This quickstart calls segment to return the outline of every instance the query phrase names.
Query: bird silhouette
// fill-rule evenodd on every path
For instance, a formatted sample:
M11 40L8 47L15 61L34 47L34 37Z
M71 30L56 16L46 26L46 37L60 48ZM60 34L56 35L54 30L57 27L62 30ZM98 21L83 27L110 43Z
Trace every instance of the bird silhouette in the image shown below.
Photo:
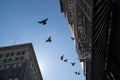
M73 67L76 63L72 62L71 63Z
M80 72L75 72L76 75L80 75Z
M46 23L48 19L48 18L45 19L38 22L39 23L45 25L46 25Z
M73 40L76 38L72 37L70 38Z
M44 42L51 42L52 41L51 36Z
M79 75L80 75L80 72L76 73Z
M68 60L69 59L65 59L64 62L67 62Z
M64 57L64 56L63 54L60 58L62 61Z
M77 72L74 73L77 75Z

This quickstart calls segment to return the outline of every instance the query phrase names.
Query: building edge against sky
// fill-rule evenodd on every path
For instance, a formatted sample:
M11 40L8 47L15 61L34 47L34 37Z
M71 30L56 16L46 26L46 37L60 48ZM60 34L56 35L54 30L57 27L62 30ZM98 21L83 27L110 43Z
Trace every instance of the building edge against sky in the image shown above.
M112 10L111 4L112 4L111 0L103 0L105 1L99 0L60 0L61 12L64 12L66 18L68 22L72 35L75 39L76 50L78 54L80 61L84 62L83 63L83 68L85 77L86 75L86 80L102 80L105 74L105 66L106 56L108 53L109 36L110 34L109 29L110 31L111 13L111 8Z
M60 0L61 12L64 12L64 14L68 22L72 35L74 38L74 42L76 46L76 50L81 63L83 63L83 71L86 78L86 80L91 80L91 49L92 35L91 37L92 31L92 15L91 11L92 13L91 8L92 4L91 0L89 1L89 5L85 0ZM88 9L87 12L85 11L83 5L84 7L84 3L86 5Z
M14 45L10 46L0 47L0 78L7 80L11 79L20 80L43 80L41 72L39 67L38 64L35 53L33 48L32 43L25 43L27 44L22 44ZM7 74L3 76L2 76L3 74ZM11 72L13 73L10 73Z

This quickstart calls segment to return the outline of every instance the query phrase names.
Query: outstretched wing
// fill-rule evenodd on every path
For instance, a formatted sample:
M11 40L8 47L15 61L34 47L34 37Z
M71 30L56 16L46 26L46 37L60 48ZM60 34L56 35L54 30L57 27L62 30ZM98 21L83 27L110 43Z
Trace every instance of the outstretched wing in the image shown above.
M52 41L51 36L44 42L51 42Z
M47 17L44 21L46 22L48 19Z
M48 19L48 18L45 19L38 22L39 23L45 25Z
M43 24L43 19L42 21L37 22L41 24L42 22Z

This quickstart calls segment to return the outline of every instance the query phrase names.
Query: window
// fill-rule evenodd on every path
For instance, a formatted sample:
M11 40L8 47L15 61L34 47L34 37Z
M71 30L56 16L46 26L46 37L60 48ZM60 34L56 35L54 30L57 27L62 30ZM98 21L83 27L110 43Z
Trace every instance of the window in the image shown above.
M26 54L25 53L25 51L22 51L22 55Z
M0 66L0 70L4 69L5 66Z
M10 66L11 65L6 65L6 69L8 69Z
M20 52L17 52L17 56L21 55L20 54Z
M21 67L22 65L22 63L20 63L19 62L18 67Z
M25 57L20 57L20 60L23 60L24 58Z
M18 58L20 57L17 57L16 56L15 61L20 59Z
M14 74L18 74L16 75L20 74L21 70L18 69L14 71L16 73Z
M8 62L12 61L12 58L10 58L9 57Z
M13 68L16 68L17 66L17 64L13 64Z
M10 56L14 56L14 53L11 53Z
M5 56L5 57L9 57L9 53L8 52Z
M29 56L30 62L32 59L31 55L30 54Z
M7 59L4 59L3 62L7 62Z
M85 6L85 12L87 12L88 7L86 3Z
M3 54L0 54L0 58L4 57L3 56Z
M34 70L35 72L35 68L34 66Z

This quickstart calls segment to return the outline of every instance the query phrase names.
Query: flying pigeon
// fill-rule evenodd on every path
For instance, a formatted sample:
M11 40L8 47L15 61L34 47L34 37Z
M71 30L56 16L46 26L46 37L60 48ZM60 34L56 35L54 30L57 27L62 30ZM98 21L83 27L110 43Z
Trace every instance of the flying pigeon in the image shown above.
M80 72L75 72L76 75L80 75Z
M74 73L77 75L77 72Z
M70 38L73 40L76 38L72 37Z
M76 73L79 75L80 75L80 72Z
M68 60L69 59L65 59L64 62L67 62Z
M64 56L63 54L60 58L62 61L64 57Z
M71 62L71 63L73 67L76 63Z
M38 22L39 23L45 25L48 19L48 18L45 19Z
M51 42L52 41L51 36L44 42Z

